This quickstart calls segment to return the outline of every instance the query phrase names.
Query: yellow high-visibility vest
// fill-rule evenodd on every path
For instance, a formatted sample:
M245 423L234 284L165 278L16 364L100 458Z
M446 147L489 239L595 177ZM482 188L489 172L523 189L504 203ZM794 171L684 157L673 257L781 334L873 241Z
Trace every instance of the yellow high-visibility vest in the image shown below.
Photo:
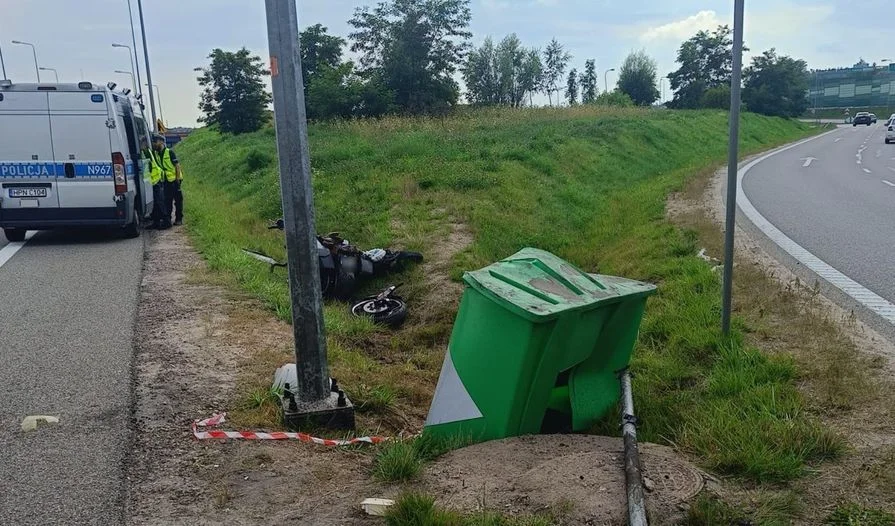
M167 182L174 182L176 179L176 168L171 159L170 150L169 148L165 147L163 151L158 155L160 156L162 171Z
M144 155L148 161L150 181L152 185L154 185L160 182L162 178L162 170L160 164L157 159L154 153L150 149L148 152L144 151Z

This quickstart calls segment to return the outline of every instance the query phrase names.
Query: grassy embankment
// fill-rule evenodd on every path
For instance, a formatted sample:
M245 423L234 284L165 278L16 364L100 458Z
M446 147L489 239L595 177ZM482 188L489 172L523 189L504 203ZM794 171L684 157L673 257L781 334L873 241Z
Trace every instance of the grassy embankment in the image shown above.
M349 317L343 304L325 306L331 368L360 409L362 425L393 430L420 425L437 378L456 307L456 290L426 276L426 272L447 272L454 278L532 245L551 251L588 270L658 283L660 293L649 302L633 364L637 374L634 387L643 440L674 444L714 473L770 484L798 478L811 464L840 455L845 443L812 417L796 384L799 373L794 361L783 354L766 355L744 343L752 321L736 317L730 341L719 335L720 287L718 276L698 256L697 234L674 227L665 217L666 196L725 161L727 115L719 112L660 112L575 108L481 112L443 119L388 119L366 122L312 125L310 135L318 231L337 230L362 247L399 246L422 251L429 261L439 261L449 251L445 268L419 267L398 278L411 308L411 318L403 330L391 332ZM265 230L265 220L280 216L274 132L269 130L231 138L206 129L198 130L177 148L188 172L189 232L214 271L261 300L284 319L288 318L288 295L284 272L271 272L239 251L243 246L282 255L282 236ZM755 152L811 134L809 125L746 114L741 129L742 153ZM247 389L263 390L270 377L247 378ZM245 425L259 424L248 411L236 415Z

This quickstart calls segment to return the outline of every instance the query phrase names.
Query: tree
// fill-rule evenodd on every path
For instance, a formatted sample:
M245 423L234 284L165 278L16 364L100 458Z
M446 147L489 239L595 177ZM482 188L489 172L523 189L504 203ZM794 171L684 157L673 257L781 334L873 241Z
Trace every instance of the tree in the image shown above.
M592 59L585 62L585 71L581 76L580 81L580 85L582 97L582 104L588 104L593 103L596 99L598 91L597 84L598 81L596 72L595 61Z
M372 9L368 6L357 8L349 24L355 29L350 35L352 51L360 54L361 73L367 76L378 75L385 88L393 92L397 106L405 112L419 113L443 110L457 103L460 88L452 77L463 60L469 47L468 40L472 35L468 30L471 14L468 0L383 0Z
M621 107L627 107L634 106L634 102L628 94L623 92L618 89L612 91L600 93L593 102L598 105Z
M496 51L498 78L502 102L513 107L520 107L524 101L528 86L523 85L520 79L526 52L518 38L514 33L504 38L498 46Z
M333 70L339 68L342 62L342 49L347 42L339 37L327 34L327 28L319 24L307 28L299 34L300 42L301 65L304 87L306 91L310 82L323 69Z
M524 104L526 96L530 96L539 84L541 65L538 51L525 49L516 34L510 34L495 47L490 37L485 40L481 47L470 52L463 68L463 76L467 89L467 99L471 104L482 105L492 105L499 104L518 107Z
M255 131L261 128L267 119L266 110L271 97L265 90L263 77L270 73L264 68L260 57L253 56L245 47L234 53L215 48L210 54L211 64L203 70L198 80L203 90L199 106L200 110L204 115L199 119L209 125L217 124L221 132L238 134Z
M543 90L547 93L550 104L552 105L552 93L557 93L557 99L558 101L559 83L564 77L566 68L572 57L554 37L548 45L544 52L544 67Z
M467 57L467 61L463 69L463 77L467 90L466 98L470 104L479 105L492 105L501 103L499 75L496 52L492 39L487 37L480 48L472 50Z
M565 95L570 105L576 105L578 102L579 85L578 84L578 74L577 70L573 68L569 73Z
M657 63L642 50L628 54L619 71L618 89L629 95L636 105L647 106L658 100L660 94L657 88Z
M744 72L743 100L750 111L766 115L791 118L801 116L808 108L809 75L806 62L786 56L778 56L773 48L754 58L750 66Z
M322 67L312 79L304 95L309 119L321 119L380 116L392 110L392 94L383 88L377 78L364 79L357 75L352 62L345 62L334 68L327 66Z
M529 98L529 105L533 107L533 94L540 90L544 82L544 68L541 59L541 53L539 49L533 48L528 50L523 60L520 76L520 83L524 86Z
M729 110L731 99L731 91L730 86L724 85L706 90L702 95L699 101L699 107L704 108Z
M680 68L669 75L670 85L675 94L669 106L677 108L697 108L704 92L731 82L733 43L731 36L732 32L727 25L717 27L715 32L701 31L682 44L678 51L676 61L680 64ZM743 51L749 51L744 46Z

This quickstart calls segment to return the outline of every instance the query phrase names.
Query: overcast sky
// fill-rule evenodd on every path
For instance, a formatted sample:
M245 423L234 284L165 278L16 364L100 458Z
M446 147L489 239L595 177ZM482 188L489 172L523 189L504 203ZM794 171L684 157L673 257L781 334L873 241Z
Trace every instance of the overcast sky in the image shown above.
M603 89L603 71L618 66L629 51L643 48L657 60L662 76L675 69L674 58L680 43L700 29L711 29L722 23L732 24L732 1L679 0L471 0L473 41L476 45L491 34L496 40L514 31L526 45L542 47L555 35L574 56L572 66L580 69L587 58L596 59ZM127 86L131 78L112 72L131 69L127 50L111 48L112 42L131 44L126 0L0 0L0 41L8 76L15 81L34 81L35 71L30 47L10 44L11 39L35 43L40 66L57 68L62 81L88 80L117 82ZM265 58L267 54L264 2L260 0L143 0L153 81L160 87L163 114L170 125L195 125L199 92L193 68L204 65L211 48L235 49L245 46ZM773 46L781 53L805 59L812 68L851 66L862 56L869 62L895 58L891 39L895 13L894 0L746 0L745 38L754 55ZM344 36L350 31L347 21L357 6L375 3L356 0L298 0L300 25L323 23L332 33ZM52 72L41 72L43 80L52 80ZM609 74L610 88L615 74Z

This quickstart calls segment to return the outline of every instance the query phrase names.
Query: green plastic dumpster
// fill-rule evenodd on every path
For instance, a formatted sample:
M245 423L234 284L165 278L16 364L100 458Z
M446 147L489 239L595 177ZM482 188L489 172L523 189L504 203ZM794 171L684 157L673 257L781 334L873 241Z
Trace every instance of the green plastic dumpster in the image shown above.
M527 247L513 256L463 276L466 285L439 380L426 423L427 432L442 436L461 435L476 442L541 432L549 411L570 415L572 430L583 430L589 427L617 402L619 395L617 372L628 365L648 296L656 291L653 285L623 278L588 274L551 253Z

